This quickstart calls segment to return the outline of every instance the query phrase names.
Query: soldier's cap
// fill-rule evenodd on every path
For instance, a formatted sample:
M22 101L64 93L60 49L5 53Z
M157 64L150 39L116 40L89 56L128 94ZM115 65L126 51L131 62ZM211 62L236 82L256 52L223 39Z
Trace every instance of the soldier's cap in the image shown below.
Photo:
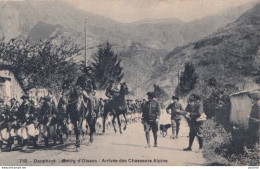
M176 96L172 96L172 100L179 100L179 97Z
M29 96L27 95L22 95L21 99L29 99Z
M51 98L48 96L46 96L42 98L43 100L47 101L51 101Z
M153 98L155 98L156 97L154 92L148 92L147 95Z
M83 68L83 72L89 72L91 70L92 71L93 70L92 67L88 66Z
M9 100L12 101L14 100L15 102L16 100L17 99L13 98Z
M249 97L253 99L258 100L260 99L260 91L256 91L249 93L248 96Z
M194 101L201 100L201 97L200 96L196 94L192 94L189 98L190 101Z

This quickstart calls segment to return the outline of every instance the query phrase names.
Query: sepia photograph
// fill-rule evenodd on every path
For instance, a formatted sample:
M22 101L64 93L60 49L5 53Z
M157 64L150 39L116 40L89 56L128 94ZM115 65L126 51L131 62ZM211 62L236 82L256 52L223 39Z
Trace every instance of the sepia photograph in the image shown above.
M256 169L260 166L260 16L260 0L0 0L0 164L1 168L16 166L21 169L28 167L43 166L55 167L60 166L213 166L243 166Z

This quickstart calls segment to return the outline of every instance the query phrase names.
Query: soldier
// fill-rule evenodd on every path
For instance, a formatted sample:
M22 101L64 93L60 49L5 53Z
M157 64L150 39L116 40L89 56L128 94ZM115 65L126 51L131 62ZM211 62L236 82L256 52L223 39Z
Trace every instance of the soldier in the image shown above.
M10 138L9 145L8 145L11 150L13 145L14 147L14 139L15 139L17 135L16 133L19 127L18 125L17 112L18 114L19 102L14 98L13 98L10 100L9 115L8 128L10 132Z
M260 132L260 91L255 92L251 93L248 96L252 99L253 103L253 105L250 113L249 120L249 124L248 128L249 138L248 140L250 149L251 148L259 144Z
M186 151L190 151L192 150L192 146L195 136L197 136L199 143L199 149L201 150L203 146L203 133L202 126L203 122L196 120L202 115L203 111L203 106L201 101L201 97L195 94L192 94L189 99L189 102L185 110L187 112L185 113L189 120L188 122L189 124L190 129L189 138L189 146L186 148L182 150Z
M44 137L45 146L48 146L48 138L50 134L50 127L54 125L55 123L56 125L58 121L57 119L58 115L58 111L55 105L51 103L51 98L47 96L43 98L43 102L42 106L40 110L40 117L41 129L43 133ZM56 144L56 140L54 137L54 144Z
M23 141L23 149L21 150L27 150L27 149L29 142L30 136L35 137L35 128L33 124L33 122L35 118L34 110L29 100L29 96L28 95L24 95L20 98L24 100L23 101L21 105L18 109L18 116L19 126L20 128L18 133L20 133L20 137L22 137ZM34 142L34 146L37 147L36 142L35 140Z
M142 124L144 125L144 129L146 136L147 144L145 147L145 148L149 148L150 146L150 131L152 130L154 138L154 147L157 147L157 139L158 125L160 114L160 106L158 102L153 98L155 98L155 94L153 92L149 92L147 93L148 97L148 101L145 104L142 111L143 111L142 118Z
M172 96L173 103L170 104L166 109L167 113L170 114L169 110L171 110L171 118L172 130L172 134L171 138L173 139L178 138L179 129L180 129L181 116L183 113L183 108L179 101L179 98L175 96ZM175 132L176 130L176 134L175 136Z
M78 78L77 83L76 81L76 86L80 88L80 90L82 90L83 97L87 100L88 100L88 105L89 111L93 116L95 115L94 110L94 96L93 94L97 89L95 81L90 72L93 69L90 67L85 67L83 70L84 74Z
M114 85L114 80L110 80L109 82L109 86L106 90L106 91L105 95L110 99L114 97L116 94L117 92L118 94L119 90L115 84Z
M5 105L3 100L1 100L0 105L0 153L2 150L2 146L4 142L8 142L9 137L8 134L9 134L8 131L8 120L7 109L6 105Z

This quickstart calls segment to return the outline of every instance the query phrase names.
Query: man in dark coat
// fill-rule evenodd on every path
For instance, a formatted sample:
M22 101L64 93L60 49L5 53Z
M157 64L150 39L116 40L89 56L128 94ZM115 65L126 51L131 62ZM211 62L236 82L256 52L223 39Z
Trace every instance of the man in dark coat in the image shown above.
M43 98L43 102L42 106L40 110L39 116L39 120L40 124L42 124L44 128L44 141L46 146L48 146L48 138L50 134L50 127L58 123L58 111L57 107L53 104L52 105L51 98L48 96L47 96ZM54 141L54 144L56 144L56 138Z
M2 134L6 134L8 126L8 112L7 107L1 100L0 105L0 153L2 150L2 146L5 139L4 138Z
M144 147L149 148L150 146L150 131L152 130L154 138L154 147L157 147L157 139L158 125L160 114L161 112L159 103L153 98L155 98L155 94L153 92L149 92L147 93L148 97L148 101L145 104L142 111L143 112L142 117L142 123L144 126L144 130L146 135L147 145Z
M24 132L27 131L26 135L29 136L30 133L34 133L33 136L34 147L38 147L37 146L36 142L37 140L34 134L35 134L35 130L34 121L36 118L36 110L32 104L29 100L29 96L28 95L24 95L20 98L24 100L23 101L21 105L18 109L18 120L20 124L19 127L21 126L21 128L25 128L27 129L22 131ZM27 145L28 147L30 137L25 137L24 139L23 137L23 143L24 145L23 150L27 150Z
M172 96L173 103L170 104L166 109L167 113L170 114L171 114L172 133L172 134L171 138L173 139L178 138L179 129L180 129L181 116L183 113L183 108L179 101L179 98L175 96ZM168 111L171 110L171 112ZM175 133L176 130L176 135Z
M202 126L203 122L196 120L202 115L203 111L203 105L201 101L201 97L195 94L192 94L189 99L189 102L185 110L187 114L186 115L189 119L188 123L189 123L190 130L189 137L189 146L186 148L182 150L187 151L191 151L192 149L192 145L195 138L195 136L197 136L199 143L199 149L202 149L203 145L203 133Z
M105 94L109 99L113 98L116 94L118 91L119 93L119 91L115 85L114 82L114 80L110 80L109 83L109 85L107 89L106 90Z
M97 90L96 83L93 77L90 72L93 69L90 67L85 67L83 70L83 75L79 77L76 83L76 86L80 88L82 91L83 96L87 101L88 99L88 106L90 114L95 115L94 110L94 97L93 92Z
M249 96L252 100L253 101L253 105L250 113L249 122L248 132L249 134L249 140L248 138L249 146L250 148L256 146L254 145L259 144L260 132L260 91L256 91L258 92L250 93Z

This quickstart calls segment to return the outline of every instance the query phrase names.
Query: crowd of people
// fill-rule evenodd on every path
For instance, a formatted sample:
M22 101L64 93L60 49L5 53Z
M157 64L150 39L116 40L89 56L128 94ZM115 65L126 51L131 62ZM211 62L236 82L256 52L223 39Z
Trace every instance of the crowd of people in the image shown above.
M20 98L23 100L21 104L14 98L10 100L10 104L6 105L0 102L0 150L2 149L2 145L6 144L9 151L17 144L23 147L22 151L27 149L28 146L31 142L36 149L38 147L37 143L40 136L44 140L45 146L49 147L49 139L52 139L55 145L57 140L63 145L63 135L68 136L69 132L68 125L70 122L70 116L64 107L69 104L65 97L65 93L70 91L70 80L64 82L62 86L63 91L58 105L56 105L52 98L48 96L41 98L39 104L35 105L33 100L26 94ZM127 109L127 118L123 119L119 123L123 122L128 123L141 121L144 127L145 135L147 143L146 148L150 148L150 131L152 130L154 141L154 147L158 147L157 136L158 128L162 105L158 101L154 92L147 92L148 100L147 102L145 98L141 100L137 99L133 100L129 99L125 99L123 102ZM167 113L171 114L172 139L178 139L180 124L183 115L187 120L190 128L189 141L189 147L183 150L190 151L195 137L198 137L200 148L201 149L203 145L202 128L201 126L204 120L199 120L203 113L203 109L201 99L198 95L192 94L189 99L187 107L184 109L180 103L177 96L172 97L173 102L166 108ZM85 67L83 71L83 75L79 77L75 84L75 86L81 94L84 99L82 100L87 100L87 110L91 116L90 133L95 131L96 123L100 127L104 118L103 117L104 105L114 99L120 92L118 87L113 80L109 80L109 85L105 93L106 98L96 98L96 91L97 89L94 78L91 78L91 67ZM90 136L93 142L93 132ZM106 118L111 118L111 116L106 116ZM111 112L112 114L117 112Z

